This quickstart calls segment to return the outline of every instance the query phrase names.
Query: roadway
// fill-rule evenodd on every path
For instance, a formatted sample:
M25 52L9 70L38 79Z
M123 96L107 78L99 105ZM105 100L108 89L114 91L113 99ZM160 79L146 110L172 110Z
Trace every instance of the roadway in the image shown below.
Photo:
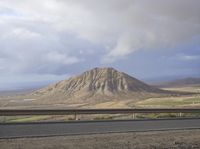
M134 120L112 121L89 121L65 122L67 123L61 122L55 122L47 123L49 122L39 123L24 123L4 124L0 124L0 138L10 138L31 137L38 137L53 136L76 135L94 134L99 133L112 133L125 132L148 131L167 130L184 129L188 129L199 128L200 130L200 119L170 119L168 120Z

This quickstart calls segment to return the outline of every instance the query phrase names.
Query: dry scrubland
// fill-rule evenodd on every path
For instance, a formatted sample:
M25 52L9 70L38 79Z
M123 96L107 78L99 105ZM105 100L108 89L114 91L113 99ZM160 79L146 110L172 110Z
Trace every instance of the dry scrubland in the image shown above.
M196 86L181 87L171 88L162 88L165 90L176 91L187 92L196 93L194 94L185 96L173 97L175 96L167 97L155 98L151 98L144 100L138 101L135 105L136 107L153 108L177 108L186 107L191 108L200 107L200 85Z
M170 95L172 96L162 97L158 97L142 99L138 100L130 99L112 100L97 102L89 103L85 102L85 103L82 102L78 103L66 104L68 103L54 104L39 104L39 99L32 99L32 97L25 95L12 96L2 97L0 95L0 107L1 109L5 108L16 109L23 109L30 108L28 109L37 108L138 108L160 108L189 107L200 107L200 86L191 86L189 87L165 88L163 88L163 90L176 91L195 93L195 94L182 95L176 96ZM38 104L35 103L38 102Z
M24 94L18 94L14 96L7 93L2 97L0 97L0 108L23 109L29 109L38 108L42 109L65 108L167 108L200 107L200 85L196 84L192 86L167 88L160 89L156 87L147 84L122 72L120 72L112 68L95 68L85 72L77 76L64 80L41 89ZM0 117L0 122L21 122L44 121L65 121L74 119L72 116L26 116L24 117ZM131 118L131 115L91 115L87 116L85 115L78 117L85 120L90 119L116 119ZM142 115L137 115L138 118L154 118L173 117L177 115L172 114L168 115L162 114L156 115L154 114Z
M146 107L150 108L155 107L195 107L200 107L200 85L196 84L190 87L185 87L161 89L147 84L127 74L120 72L113 68L95 68L85 72L81 74L45 87L23 95L9 96L7 93L5 97L0 97L0 108L17 108L21 109L26 108L80 108L129 108ZM199 93L197 94L190 94L192 93Z
M195 130L169 131L145 132L122 133L102 134L87 135L73 136L62 136L54 137L34 138L30 138L8 139L0 139L0 148L3 149L60 149L200 149L200 129Z
M175 96L180 96L184 94L182 93L163 90L147 84L127 74L120 72L113 68L95 68L85 72L81 74L62 81L56 83L22 96L19 95L14 97L10 96L5 97L0 100L0 108L31 108L35 107L46 108L67 108L72 108L70 107L79 108L120 108L135 107L135 102L150 98L168 97Z
M108 101L102 102L104 103L83 104L72 104L71 107L78 108L131 108L179 108L183 107L188 108L199 108L200 106L200 87L198 86L192 86L188 87L166 88L163 89L165 90L176 91L180 91L196 93L198 94L193 94L181 96L176 97L176 96L167 97L153 98L144 99L139 101L133 102L133 100ZM19 116L15 117L0 117L0 122L29 122L48 121L63 121L74 120L74 116L24 116L22 117ZM94 119L128 119L132 118L132 115L94 115L90 116L83 115L78 117L83 120ZM159 118L174 117L178 115L174 114L149 114L143 115L139 114L141 115L137 115L137 118ZM56 105L52 106L48 105L50 106L38 107L41 108L66 108L66 106ZM31 106L22 105L24 106L14 106L10 108L35 108ZM184 114L181 116L200 116L200 114L190 115L184 115ZM6 105L5 108L7 108ZM30 102L32 101L27 101Z

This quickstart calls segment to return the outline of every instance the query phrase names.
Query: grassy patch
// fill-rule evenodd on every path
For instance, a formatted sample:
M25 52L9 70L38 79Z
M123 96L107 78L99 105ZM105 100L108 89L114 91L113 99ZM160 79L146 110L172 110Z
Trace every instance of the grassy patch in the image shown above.
M137 114L137 118L140 119L151 119L166 118L173 118L177 117L177 113L151 113L149 114Z
M49 116L9 116L11 117L7 116L2 117L0 118L0 122L9 122L7 123L12 122L36 122L48 119L51 117Z

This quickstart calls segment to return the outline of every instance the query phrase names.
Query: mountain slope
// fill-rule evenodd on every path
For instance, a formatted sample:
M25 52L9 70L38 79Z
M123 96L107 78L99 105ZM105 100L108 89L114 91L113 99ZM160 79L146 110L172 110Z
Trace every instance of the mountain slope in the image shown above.
M159 97L168 94L167 92L154 87L148 85L122 72L120 72L112 68L95 68L85 72L78 76L76 76L49 86L34 92L33 95L43 99L43 102L64 103L78 103L82 102L87 103L95 102L100 103L105 101L118 100L132 99L137 100L150 97Z

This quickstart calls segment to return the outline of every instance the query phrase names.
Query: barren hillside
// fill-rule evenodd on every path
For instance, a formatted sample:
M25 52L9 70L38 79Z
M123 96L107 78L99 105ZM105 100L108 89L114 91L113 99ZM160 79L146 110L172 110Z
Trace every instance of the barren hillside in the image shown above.
M118 71L112 68L95 68L85 72L78 76L76 76L49 86L45 88L36 91L32 94L38 98L43 99L42 102L58 103L100 103L108 101L118 100L125 100L130 99L134 101L150 97L158 97L166 95L168 91L164 91L154 87L148 85L137 79L132 77L127 74Z

